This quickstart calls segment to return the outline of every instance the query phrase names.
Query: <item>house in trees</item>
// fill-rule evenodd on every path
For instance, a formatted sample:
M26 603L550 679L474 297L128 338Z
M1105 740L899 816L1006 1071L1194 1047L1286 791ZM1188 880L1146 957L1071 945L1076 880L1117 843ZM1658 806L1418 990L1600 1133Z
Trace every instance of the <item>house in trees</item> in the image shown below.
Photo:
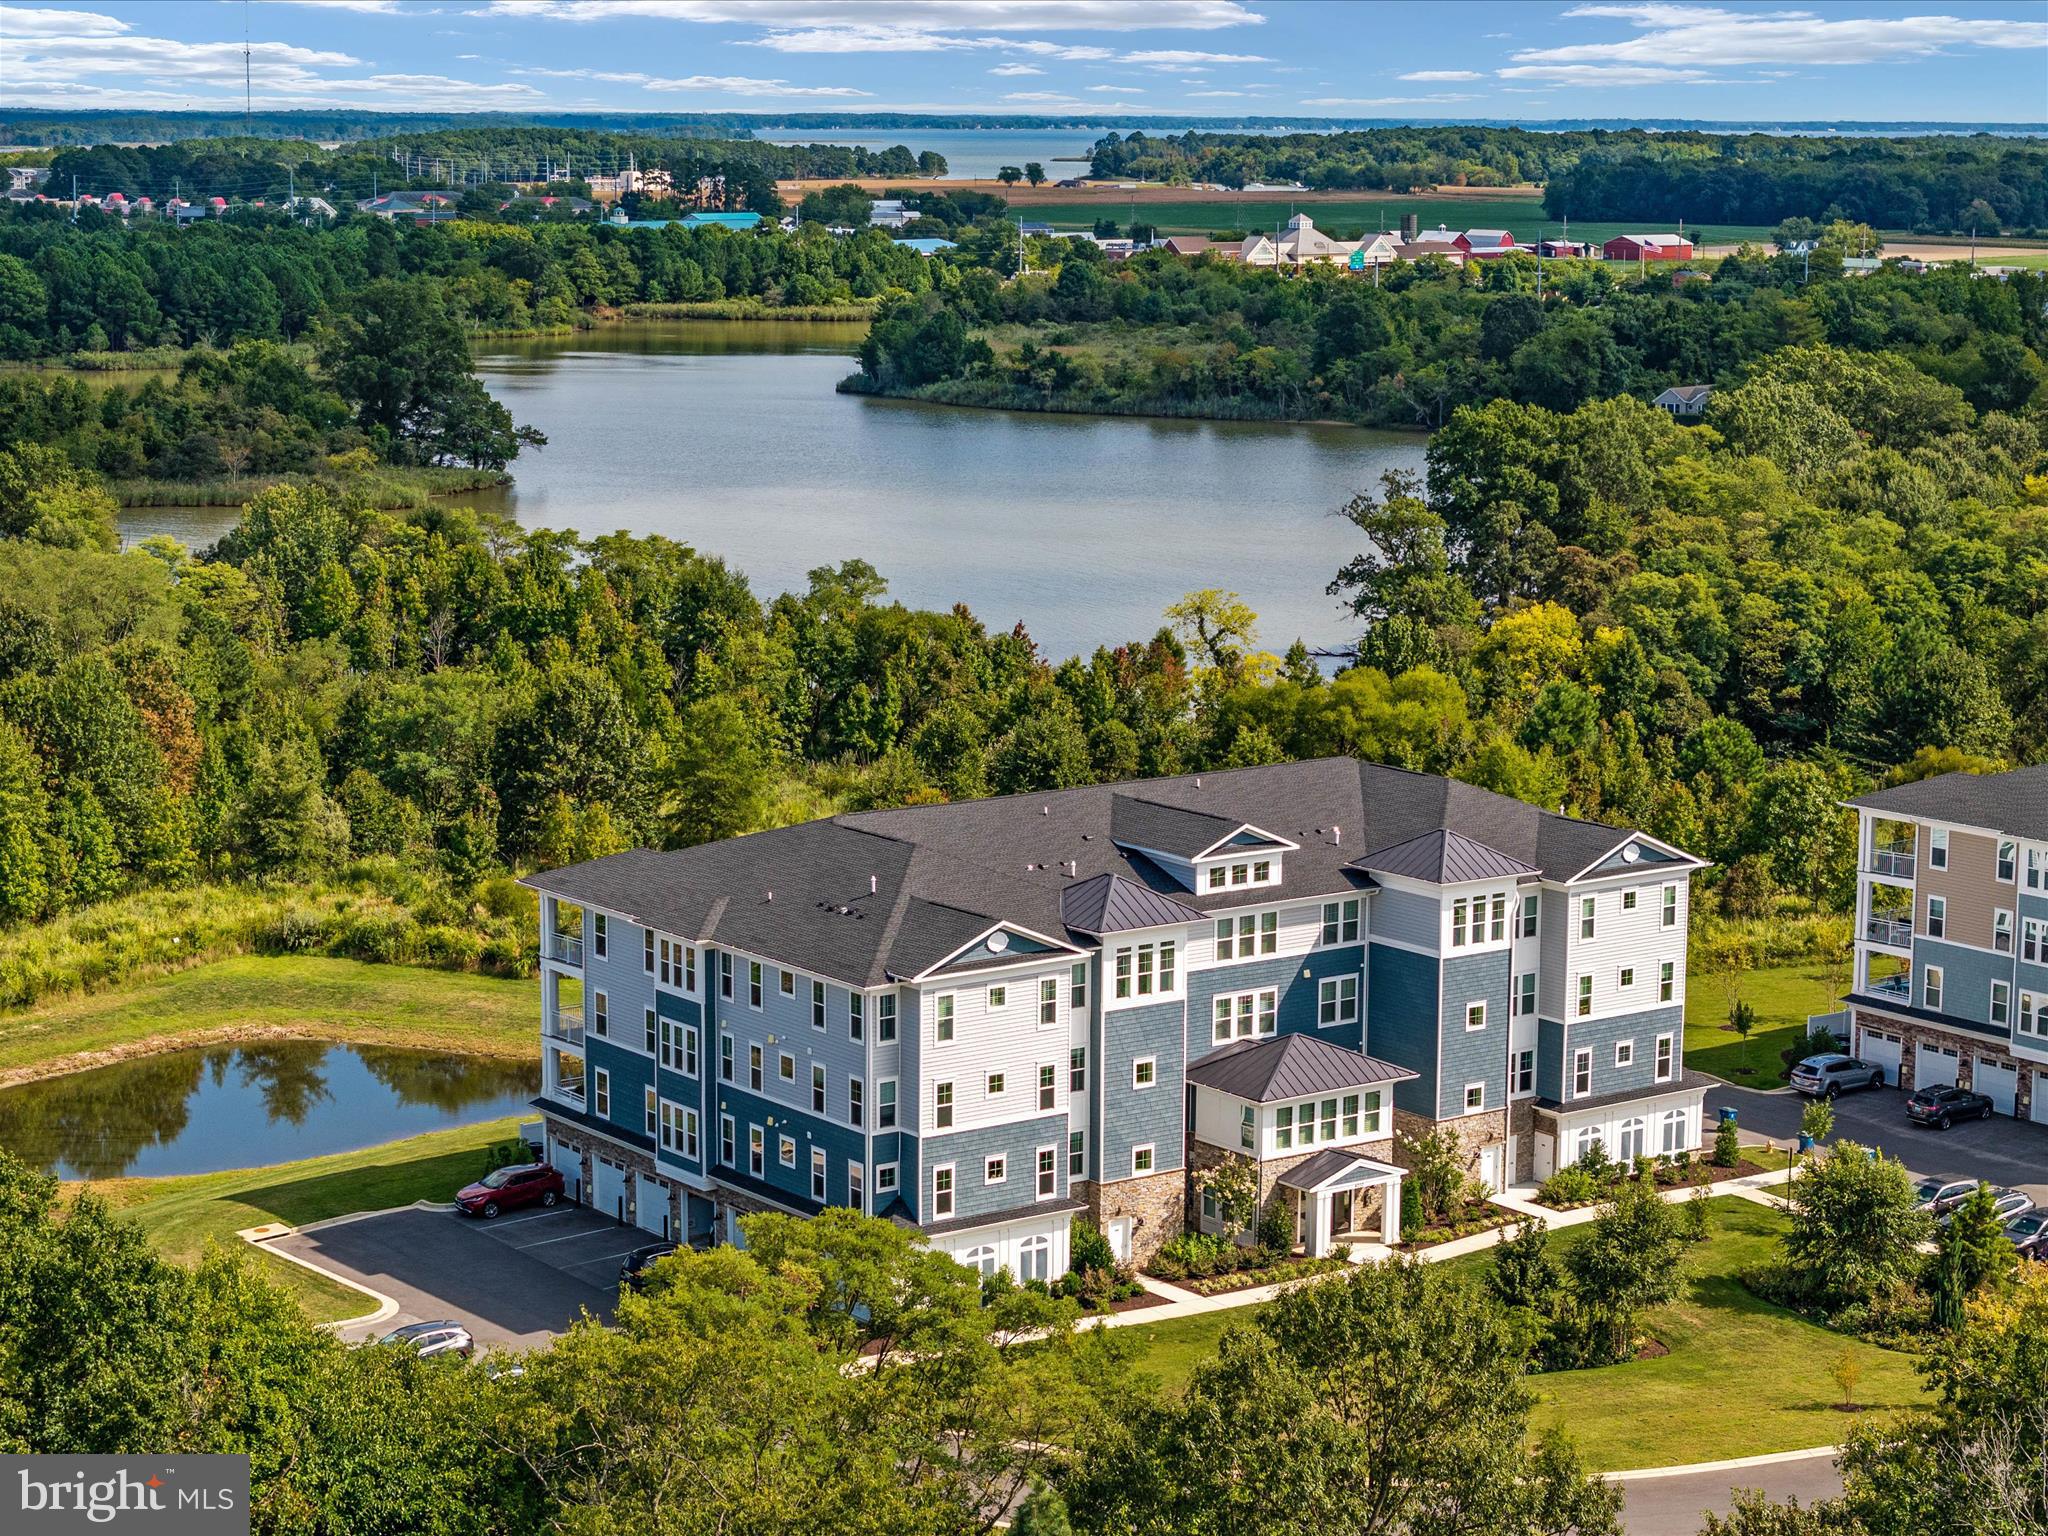
M1263 1203L1283 1202L1309 1252L1398 1235L1405 1136L1448 1130L1470 1175L1494 1187L1545 1176L1600 1144L1623 1160L1698 1147L1704 1078L1683 1068L1682 1041L1690 855L1637 831L1580 821L1448 779L1340 758L850 814L670 852L633 851L529 877L542 900L541 1034L547 1154L584 1201L657 1234L728 1235L741 1214L843 1205L910 1223L965 1264L1030 1280L1066 1271L1072 1217L1095 1221L1121 1256L1141 1260L1187 1227L1218 1224L1195 1175L1231 1158L1250 1164Z
M1602 255L1609 260L1648 261L1688 260L1694 255L1694 242L1675 234L1624 234L1606 241L1602 247Z
M1672 386L1653 399L1652 404L1681 420L1697 418L1703 415L1712 393L1712 386L1704 384Z

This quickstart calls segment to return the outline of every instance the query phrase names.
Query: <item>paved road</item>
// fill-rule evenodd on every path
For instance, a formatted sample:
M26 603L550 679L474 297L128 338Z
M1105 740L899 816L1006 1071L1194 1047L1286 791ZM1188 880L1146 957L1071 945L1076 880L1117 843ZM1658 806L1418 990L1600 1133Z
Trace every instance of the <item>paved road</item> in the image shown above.
M1626 1494L1622 1520L1630 1536L1697 1536L1707 1511L1725 1515L1731 1506L1736 1488L1758 1488L1776 1501L1796 1496L1803 1505L1841 1493L1841 1477L1831 1454L1800 1460L1724 1471L1665 1477L1619 1478Z
M2001 1116L1956 1125L1947 1132L1914 1126L1907 1121L1901 1091L1888 1087L1841 1095L1835 1104L1834 1136L1873 1145L1904 1162L1916 1175L1976 1178L2021 1189L2048 1205L2048 1127ZM1731 1086L1711 1088L1705 1096L1709 1128L1723 1105L1735 1106L1742 1129L1777 1138L1796 1137L1806 1098L1790 1092L1768 1093Z
M627 1253L653 1240L646 1234L580 1208L563 1206L547 1212L518 1211L488 1223L442 1211L405 1209L287 1236L270 1243L395 1299L398 1315L346 1337L381 1333L413 1321L452 1319L465 1323L482 1345L530 1349L566 1329L586 1309L608 1319L616 1298L619 1261Z

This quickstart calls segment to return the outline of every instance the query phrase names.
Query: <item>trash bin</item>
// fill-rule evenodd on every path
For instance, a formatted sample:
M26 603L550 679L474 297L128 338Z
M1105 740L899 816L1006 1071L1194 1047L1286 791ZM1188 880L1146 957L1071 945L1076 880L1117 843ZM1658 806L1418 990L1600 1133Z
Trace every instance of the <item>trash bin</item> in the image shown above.
M1803 1155L1812 1151L1816 1145L1815 1140L1811 1135L1801 1132L1798 1138L1798 1152Z
M1732 1106L1722 1106L1719 1111L1719 1118L1722 1124L1727 1124L1736 1122L1738 1115L1737 1109Z

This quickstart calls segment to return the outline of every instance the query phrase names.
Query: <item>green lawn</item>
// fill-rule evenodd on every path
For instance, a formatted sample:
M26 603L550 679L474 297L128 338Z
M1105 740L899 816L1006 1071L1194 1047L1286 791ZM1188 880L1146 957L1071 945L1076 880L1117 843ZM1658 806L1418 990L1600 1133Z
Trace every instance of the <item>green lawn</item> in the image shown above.
M1739 996L1757 1010L1757 1025L1746 1042L1727 1027L1729 1009L1725 990L1719 979L1703 966L1694 966L1688 977L1684 1053L1686 1065L1742 1086L1766 1088L1782 1085L1785 1071L1779 1052L1805 1039L1808 1016L1836 1011L1845 977L1832 977L1824 965L1810 961L1792 965L1756 969L1742 976Z
M1532 1377L1538 1428L1559 1427L1572 1437L1592 1469L1605 1471L1716 1460L1838 1443L1854 1420L1840 1409L1830 1368L1846 1349L1863 1367L1855 1398L1866 1411L1914 1406L1926 1396L1911 1357L1829 1332L1751 1295L1736 1276L1768 1255L1789 1222L1785 1214L1737 1197L1719 1197L1712 1204L1713 1237L1690 1256L1682 1299L1648 1315L1649 1330L1671 1353L1618 1366ZM1168 1390L1177 1390L1231 1322L1251 1316L1246 1310L1124 1329L1143 1352L1139 1364ZM1489 1259L1482 1254L1449 1261L1454 1270L1476 1278ZM1557 1243L1569 1246L1586 1227L1561 1230Z
M483 1171L483 1149L514 1134L519 1121L509 1118L435 1132L371 1148L270 1167L173 1178L109 1180L91 1187L139 1223L162 1254L180 1263L195 1263L209 1242L236 1243L235 1232L272 1221L298 1225L334 1216L409 1204L420 1199L443 1200ZM273 1255L258 1258L268 1275L296 1295L310 1317L323 1322L359 1315L370 1308L365 1298Z
M258 1032L345 1042L447 1049L478 1054L531 1056L537 1049L537 994L533 983L456 972L313 956L237 956L127 986L0 1015L0 1082L14 1069L34 1068L87 1052L123 1055Z

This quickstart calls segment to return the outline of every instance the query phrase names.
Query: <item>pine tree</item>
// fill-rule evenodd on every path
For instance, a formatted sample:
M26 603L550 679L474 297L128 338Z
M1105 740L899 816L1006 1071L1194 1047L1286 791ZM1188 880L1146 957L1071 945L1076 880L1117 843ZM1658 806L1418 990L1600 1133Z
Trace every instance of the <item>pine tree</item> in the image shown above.
M1057 1491L1048 1486L1038 1485L1024 1500L1011 1527L1012 1536L1072 1536L1072 1528L1065 1503Z

